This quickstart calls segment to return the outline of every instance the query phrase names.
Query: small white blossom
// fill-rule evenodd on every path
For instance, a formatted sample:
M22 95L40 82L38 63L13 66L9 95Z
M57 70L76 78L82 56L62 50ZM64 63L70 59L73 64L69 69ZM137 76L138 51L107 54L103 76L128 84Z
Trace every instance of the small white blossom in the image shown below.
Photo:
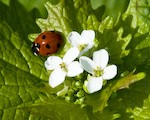
M117 66L115 65L107 65L108 63L109 57L108 52L104 49L100 49L102 50L96 51L93 53L93 60L92 60L89 58L84 56L80 57L80 63L83 69L92 75L87 77L87 81L84 82L84 90L88 93L93 93L100 90L101 89L103 84L103 80L109 80L115 77L117 73Z
M52 56L48 57L46 61L45 62L45 66L47 70L53 70L49 78L49 83L52 88L53 88L59 85L64 82L66 76L70 77L74 77L78 75L83 72L83 70L81 66L78 61L74 61L77 57L79 54L79 50L77 48L73 47L74 48L69 49L64 56L62 60L60 57L56 56Z
M77 32L74 31L69 34L68 39L70 43L73 47L77 47L80 52L79 55L80 56L84 53L88 51L89 49L93 47L94 43L95 36L95 32L92 30L83 30L81 34L81 35Z

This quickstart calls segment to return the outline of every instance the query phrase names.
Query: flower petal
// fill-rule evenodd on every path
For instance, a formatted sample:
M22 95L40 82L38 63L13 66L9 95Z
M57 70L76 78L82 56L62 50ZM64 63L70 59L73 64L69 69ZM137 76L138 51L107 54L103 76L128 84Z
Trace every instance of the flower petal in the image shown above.
M49 83L52 88L53 88L59 85L64 82L66 74L67 73L60 68L58 68L54 70L51 74L49 78Z
M81 38L82 37L80 42L85 43L83 44L88 44L93 42L95 37L95 32L92 30L83 30L81 34Z
M82 73L83 71L82 67L81 66L78 61L76 61L72 62L72 63L68 65L68 71L67 76L72 77L74 77Z
M48 57L44 64L46 69L49 70L53 70L58 67L59 67L59 65L62 61L63 60L59 57L55 56L51 56L49 57Z
M81 37L79 33L74 31L72 33L71 31L69 35L68 36L68 40L70 44L74 47L77 47L79 43Z
M67 94L68 90L69 87L67 86L63 86L65 87L61 90L57 92L57 96L65 96Z
M77 58L79 54L79 52L78 48L74 47L73 47L69 49L66 53L63 58L63 61L67 64L71 63L71 62Z
M79 60L81 65L83 69L89 73L94 74L94 70L96 67L96 66L92 60L90 58L83 56L84 57L80 57Z
M104 72L103 70L104 74L102 76L104 80L108 80L114 78L116 76L117 72L117 66L115 65L109 65L111 66L107 66L104 70Z
M103 80L102 77L96 77L90 76L88 79L87 84L85 81L84 86L88 92L89 93L93 93L98 91L101 90L103 84Z
M93 60L96 65L100 67L101 70L102 68L102 70L107 66L109 58L108 52L104 49L100 49L102 50L95 51L93 54Z

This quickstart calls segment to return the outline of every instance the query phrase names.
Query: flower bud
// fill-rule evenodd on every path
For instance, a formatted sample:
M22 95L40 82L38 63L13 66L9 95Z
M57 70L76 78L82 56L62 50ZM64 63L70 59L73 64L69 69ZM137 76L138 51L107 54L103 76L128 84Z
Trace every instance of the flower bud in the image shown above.
M76 96L79 98L83 97L84 95L84 91L83 90L79 90L81 91L77 92Z

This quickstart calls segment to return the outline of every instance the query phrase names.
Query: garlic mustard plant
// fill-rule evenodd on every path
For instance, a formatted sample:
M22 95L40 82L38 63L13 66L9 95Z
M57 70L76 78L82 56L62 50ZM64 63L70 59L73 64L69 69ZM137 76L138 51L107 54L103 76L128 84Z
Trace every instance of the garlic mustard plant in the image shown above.
M84 53L88 51L89 49L93 47L94 43L95 36L95 32L92 30L83 30L81 34L81 35L77 32L74 31L70 32L69 36L68 34L68 40L73 47L77 47L80 52L79 55L80 56Z
M79 50L75 47L73 47L69 49L64 56L62 60L60 57L56 56L52 56L48 57L46 61L45 62L45 66L47 70L53 70L49 77L49 83L52 88L53 88L59 85L64 82L66 76L70 77L74 77L78 75L83 72L83 68L82 70L81 66L78 61L74 61L77 57L79 54Z
M115 65L108 65L109 56L107 51L104 49L100 49L102 50L95 51L93 54L93 60L85 56L83 56L79 58L80 62L81 65L83 69L87 72L91 74L91 75L88 76L86 81L84 83L84 87L83 87L86 92L89 93L93 93L100 90L101 89L103 84L103 80L109 80L115 77L117 73L117 66Z

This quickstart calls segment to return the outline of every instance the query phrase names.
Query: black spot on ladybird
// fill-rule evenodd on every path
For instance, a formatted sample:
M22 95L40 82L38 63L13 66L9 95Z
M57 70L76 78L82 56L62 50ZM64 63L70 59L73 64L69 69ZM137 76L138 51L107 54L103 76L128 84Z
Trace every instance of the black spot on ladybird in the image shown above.
M60 46L60 43L57 43L57 48L61 47Z
M43 34L42 39L45 39L46 37L46 35L44 35Z
M47 53L48 56L50 53Z
M48 44L46 44L46 48L50 49L50 45Z

